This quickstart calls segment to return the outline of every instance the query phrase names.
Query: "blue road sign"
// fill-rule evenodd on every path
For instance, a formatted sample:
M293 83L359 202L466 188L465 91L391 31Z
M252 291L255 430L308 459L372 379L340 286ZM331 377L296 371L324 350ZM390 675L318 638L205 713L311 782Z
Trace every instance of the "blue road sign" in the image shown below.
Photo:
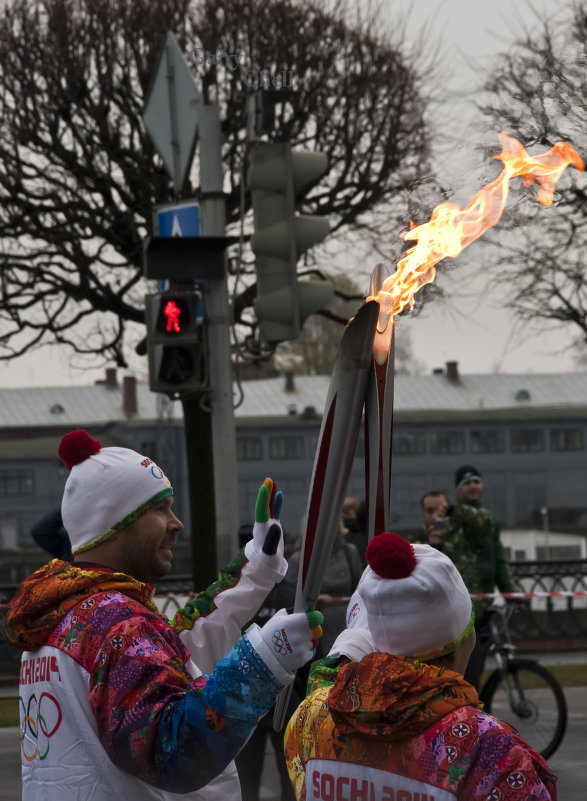
M153 218L155 235L161 237L189 237L200 236L200 207L198 203L193 201L189 201L177 204L155 207ZM202 294L200 291L197 315L197 321L203 321L204 315ZM167 291L170 287L170 281L161 279L158 283L160 291ZM195 281L196 285L200 282Z
M200 236L200 208L198 203L192 202L187 203L158 207L155 212L155 231L158 236L165 237L177 236L181 237L194 236Z

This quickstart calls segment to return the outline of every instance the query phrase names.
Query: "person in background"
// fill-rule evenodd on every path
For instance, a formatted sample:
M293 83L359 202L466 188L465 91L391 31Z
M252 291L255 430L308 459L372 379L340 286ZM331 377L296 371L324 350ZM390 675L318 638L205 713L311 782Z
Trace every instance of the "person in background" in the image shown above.
M357 523L357 513L359 505L358 499L353 497L345 497L343 504L343 510L342 514L343 520L343 524L348 533L358 530Z
M483 482L481 472L472 465L463 465L455 472L455 484L457 501L448 513L448 525L443 538L444 552L453 560L471 594L493 593L496 587L502 592L515 592L519 590L510 574L500 539L500 524L495 515L482 505ZM479 689L485 660L490 642L489 617L488 609L492 599L474 601L476 620L475 625L477 636L476 646L471 656L465 675L466 680Z
M347 542L355 546L359 554L363 569L366 565L365 554L367 543L366 520L366 504L365 499L359 502L356 498L346 497L343 506L343 526L346 530L345 538Z
M31 528L31 535L34 542L46 551L54 558L72 562L73 557L71 550L71 544L67 533L64 527L61 512L61 507L57 507L37 521Z
M443 542L449 521L448 513L449 511L449 503L446 493L440 490L430 490L422 496L421 500L422 520L422 536L415 540L421 544L429 544L437 548L442 551L444 547Z
M329 659L314 664L308 696L293 715L286 730L285 743L288 768L297 801L324 801L370 799L448 801L556 801L556 778L541 755L531 748L509 724L483 713L476 691L462 676L475 640L471 598L462 578L448 557L428 544L412 545L396 534L384 533L372 539L367 550L368 563L348 610L349 628L338 637Z
M9 606L5 627L12 643L23 651L20 678L22 775L23 801L111 801L116 798L134 801L184 799L208 801L241 798L234 758L282 688L293 681L295 670L312 658L321 615L276 613L262 628L252 624L241 637L241 629L254 615L268 593L287 571L279 515L282 497L268 478L258 493L252 542L221 572L217 581L190 601L170 620L159 614L153 601L154 583L170 571L176 539L183 527L173 511L173 487L163 471L149 458L127 448L104 448L84 431L74 431L62 438L58 453L70 472L63 492L62 517L72 545L74 564L55 559L22 582Z

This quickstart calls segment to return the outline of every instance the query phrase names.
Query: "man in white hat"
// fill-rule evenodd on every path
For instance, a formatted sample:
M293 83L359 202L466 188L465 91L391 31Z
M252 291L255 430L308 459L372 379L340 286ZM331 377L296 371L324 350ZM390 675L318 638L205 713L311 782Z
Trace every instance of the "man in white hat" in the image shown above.
M310 684L310 694L293 715L286 732L286 756L291 780L298 801L507 801L556 801L556 780L545 761L509 725L483 713L476 691L462 676L475 641L471 599L462 578L449 558L428 544L411 545L401 537L387 533L375 537L367 548L367 566L348 609L348 627L335 644L330 656L342 655L336 666L331 659Z
M13 643L23 650L20 684L23 801L147 801L169 799L240 799L240 791L233 759L283 686L293 681L295 670L311 658L318 619L281 610L261 628L253 624L241 638L241 628L254 616L267 594L286 572L279 514L282 498L269 478L259 491L252 542L219 576L219 581L185 605L170 622L159 614L152 598L153 582L170 571L176 537L183 527L173 511L173 488L164 473L152 460L126 448L104 448L82 430L64 436L58 453L70 471L62 502L63 521L71 541L75 564L55 559L24 581L11 601L6 628Z

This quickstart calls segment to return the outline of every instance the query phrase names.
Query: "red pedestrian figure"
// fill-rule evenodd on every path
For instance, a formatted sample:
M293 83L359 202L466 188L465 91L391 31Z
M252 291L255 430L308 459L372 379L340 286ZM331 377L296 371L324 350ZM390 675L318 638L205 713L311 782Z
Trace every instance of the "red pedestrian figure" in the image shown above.
M173 300L169 300L164 309L164 313L167 319L166 331L171 331L180 332L179 318L181 310Z

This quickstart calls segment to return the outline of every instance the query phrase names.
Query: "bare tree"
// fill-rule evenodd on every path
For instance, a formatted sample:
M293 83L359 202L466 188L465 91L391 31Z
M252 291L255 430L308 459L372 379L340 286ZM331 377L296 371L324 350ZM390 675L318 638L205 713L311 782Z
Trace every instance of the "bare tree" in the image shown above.
M380 238L406 226L408 201L424 176L430 176L424 75L400 44L393 43L373 14L351 20L345 5L303 3L292 0L59 0L6 0L0 20L0 359L11 359L45 343L61 343L92 359L102 357L124 367L130 346L143 336L143 285L140 240L149 232L152 206L197 194L197 167L180 193L175 193L141 121L145 97L166 30L172 28L193 67L206 101L219 103L223 120L228 222L234 225L249 209L248 195L241 202L241 181L246 158L246 98L255 88L255 76L291 74L295 94L278 111L274 138L291 140L292 145L326 151L330 163L327 179L312 193L305 212L330 216L334 235ZM254 279L250 258L242 260L234 302L236 320L250 320ZM240 55L238 68L227 56Z
M553 206L545 209L529 199L521 200L513 211L505 211L502 228L512 232L489 235L497 247L496 276L508 290L507 305L515 311L524 324L543 326L545 321L569 326L577 332L583 350L587 342L587 275L585 256L587 245L587 199L585 179L578 180L570 171L561 181ZM553 23L545 22L537 35L527 36L502 55L494 72L486 83L487 98L480 108L494 129L507 131L531 149L535 145L542 152L560 140L570 141L584 159L587 155L587 105L585 93L585 60L587 56L587 7L583 3L573 6L571 18Z

